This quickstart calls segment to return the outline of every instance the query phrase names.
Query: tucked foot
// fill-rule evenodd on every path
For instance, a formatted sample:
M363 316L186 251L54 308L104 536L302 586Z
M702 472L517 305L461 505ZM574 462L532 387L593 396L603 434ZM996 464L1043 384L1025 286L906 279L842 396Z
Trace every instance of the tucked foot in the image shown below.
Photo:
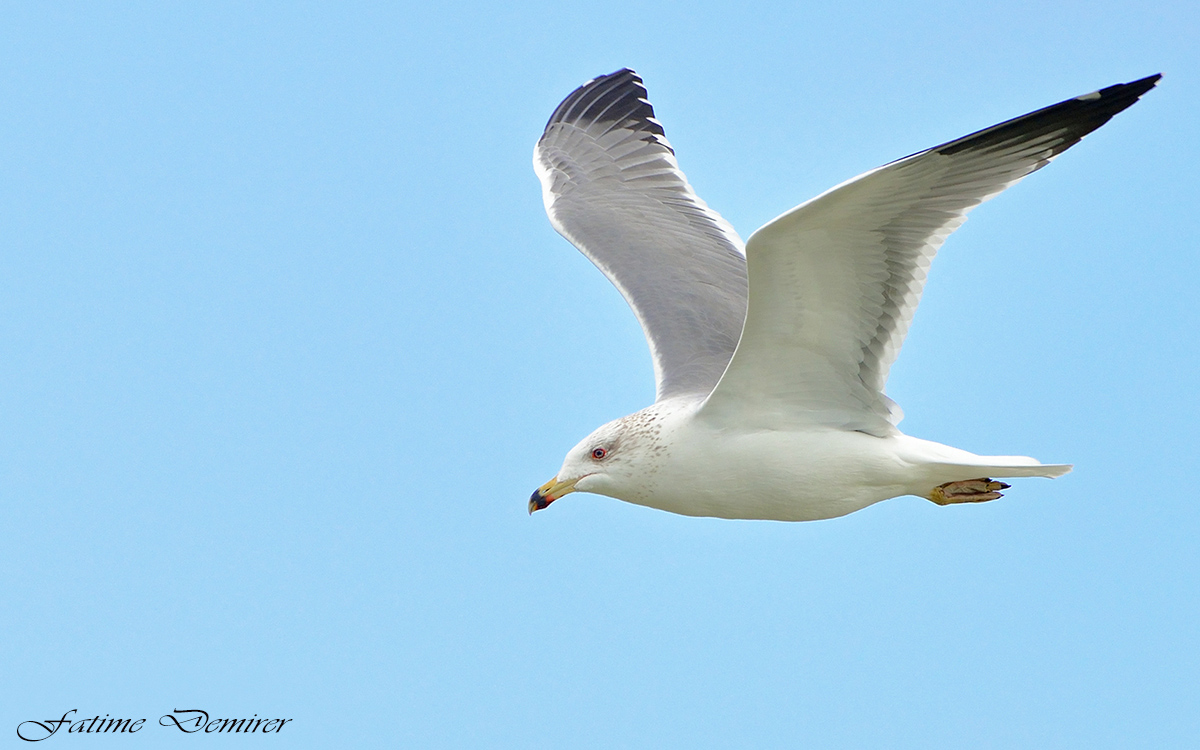
M943 505L984 502L1000 498L1002 494L997 490L1009 489L1009 484L984 478L944 483L938 486L932 490L928 499L939 505Z

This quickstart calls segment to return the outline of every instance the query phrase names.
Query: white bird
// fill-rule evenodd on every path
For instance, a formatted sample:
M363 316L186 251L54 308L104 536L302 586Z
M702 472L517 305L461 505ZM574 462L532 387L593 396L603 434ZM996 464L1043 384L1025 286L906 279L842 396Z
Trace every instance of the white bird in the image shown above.
M569 451L556 477L532 493L528 511L540 510L571 491L585 491L688 516L803 521L838 517L892 497L913 494L943 505L994 500L1009 486L993 477L1058 477L1072 468L1020 456L984 456L902 434L896 427L902 415L883 389L917 306L931 261L947 236L963 223L968 211L1041 167L1153 88L1160 74L1085 94L887 164L843 183L772 220L743 243L733 228L692 191L655 116L642 81L631 69L590 80L567 97L552 115L533 153L546 209L554 228L588 257L618 287L640 322L652 352L657 389L655 404L602 426Z

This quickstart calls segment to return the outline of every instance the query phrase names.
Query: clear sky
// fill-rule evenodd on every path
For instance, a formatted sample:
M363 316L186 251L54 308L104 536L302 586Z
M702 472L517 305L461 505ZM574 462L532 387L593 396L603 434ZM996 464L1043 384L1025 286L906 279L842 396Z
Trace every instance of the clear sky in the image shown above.
M229 746L156 725L172 709L206 709L212 716L293 718L272 741L279 747L1104 748L1200 746L1200 501L1198 497L1197 124L1200 120L1200 12L1194 2L550 3L7 3L0 11L0 396L0 735L13 744L18 723L65 713L149 719L134 737L49 740L103 747ZM552 108L583 80L625 66L639 70L692 185L743 234L822 190L879 164L1062 99L1162 71L1161 86L1041 172L976 211L941 251L888 391L906 410L905 432L983 453L1020 453L1077 465L1063 480L1018 480L1001 502L945 509L915 498L894 499L840 520L803 524L689 519L578 493L529 518L525 502L584 434L653 400L651 360L635 320L609 282L549 227L529 158Z

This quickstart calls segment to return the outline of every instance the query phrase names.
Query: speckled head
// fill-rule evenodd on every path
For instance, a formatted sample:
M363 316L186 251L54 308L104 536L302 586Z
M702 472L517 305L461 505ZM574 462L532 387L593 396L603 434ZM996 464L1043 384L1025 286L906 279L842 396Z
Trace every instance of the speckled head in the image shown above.
M575 446L567 455L556 477L534 491L529 500L529 513L544 509L560 497L575 491L592 492L622 499L627 499L640 493L647 477L652 473L660 453L659 438L661 427L657 410L652 407L603 425Z

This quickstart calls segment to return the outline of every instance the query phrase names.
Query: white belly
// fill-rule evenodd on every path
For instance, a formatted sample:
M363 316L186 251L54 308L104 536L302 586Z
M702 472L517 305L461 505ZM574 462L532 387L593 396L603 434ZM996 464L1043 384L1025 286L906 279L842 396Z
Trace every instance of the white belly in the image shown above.
M685 515L801 521L843 516L877 502L913 491L913 465L899 456L897 438L880 438L860 433L834 430L738 432L709 430L692 422L677 432L640 496L621 499Z

